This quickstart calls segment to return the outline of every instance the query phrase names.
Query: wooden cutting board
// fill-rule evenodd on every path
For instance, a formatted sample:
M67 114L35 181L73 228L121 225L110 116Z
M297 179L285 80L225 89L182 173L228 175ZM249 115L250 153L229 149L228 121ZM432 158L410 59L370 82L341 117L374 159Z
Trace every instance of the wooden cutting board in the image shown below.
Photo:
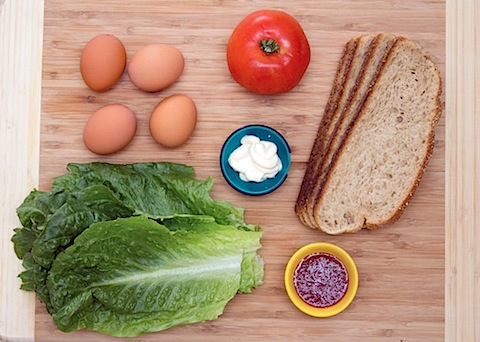
M40 189L48 189L54 176L64 173L67 162L102 161L116 163L128 163L142 161L170 161L194 165L198 179L213 176L215 184L211 195L246 209L246 222L259 224L264 232L261 253L266 262L264 284L251 294L237 296L228 305L223 315L216 321L178 327L159 333L144 335L136 341L222 341L233 338L296 341L312 341L320 338L331 341L366 341L405 340L440 341L444 340L445 202L445 120L443 115L436 130L435 151L416 194L401 219L393 225L376 231L362 231L356 234L332 237L303 226L294 214L293 207L305 169L305 165L320 121L343 45L352 37L365 33L390 31L417 41L430 55L444 76L445 68L445 2L432 0L372 1L195 1L74 1L46 0L45 4L40 151ZM230 34L238 22L249 13L260 8L282 9L296 17L303 27L311 44L312 60L301 84L288 94L273 96L260 96L244 90L230 78L225 59L225 48ZM326 319L308 317L296 309L286 295L283 283L284 268L290 256L303 245L317 241L333 242L346 249L356 260L360 275L358 294L351 306L339 315ZM179 81L164 91L154 94L143 93L131 84L126 74L114 89L100 94L89 90L82 81L78 67L81 50L88 40L100 33L113 33L124 42L129 59L139 48L152 43L164 43L176 45L185 55L186 68ZM229 187L221 175L218 160L223 141L237 128L252 123L270 125L285 136L292 150L292 165L288 179L282 187L270 195L254 198L239 194ZM111 156L99 157L86 150L82 142L82 130L87 119L97 108L110 103L124 104L136 112L139 123L137 136L126 150ZM153 142L148 132L148 117L153 108L162 98L175 93L183 93L193 97L200 115L197 128L189 142L178 149L168 150ZM41 303L37 303L35 334L37 341L108 341L114 339L97 333L82 331L65 334L56 329Z

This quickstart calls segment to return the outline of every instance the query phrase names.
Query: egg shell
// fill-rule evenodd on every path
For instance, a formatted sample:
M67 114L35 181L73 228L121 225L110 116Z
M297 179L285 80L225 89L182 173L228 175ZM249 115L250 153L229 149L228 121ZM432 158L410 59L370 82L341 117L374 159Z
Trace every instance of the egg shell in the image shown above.
M176 94L165 98L156 106L152 112L149 123L150 132L154 140L165 147L174 148L183 144L187 141L194 131L197 123L197 109L193 100L188 96L181 94Z
M88 42L83 49L80 60L80 71L83 79L87 86L91 89L98 92L103 92L113 87L121 77L126 67L127 57L126 51L122 42L117 38L110 34L103 34L95 37Z
M132 140L136 132L137 126L137 121L134 112L122 105L112 104L103 107L96 111L88 120L84 128L83 137L85 146L92 152L102 155L108 155L119 151L127 146Z
M135 53L128 64L127 72L130 79L135 86L144 91L149 92L158 92L168 87L178 80L184 69L185 62L183 55L179 49L171 45L163 44L152 44L142 48Z

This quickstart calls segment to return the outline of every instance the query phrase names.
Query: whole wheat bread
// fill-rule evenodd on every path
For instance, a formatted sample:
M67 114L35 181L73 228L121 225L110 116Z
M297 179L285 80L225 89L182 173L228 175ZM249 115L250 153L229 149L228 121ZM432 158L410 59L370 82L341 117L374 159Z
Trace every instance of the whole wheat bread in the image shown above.
M322 149L319 154L316 167L313 171L310 194L315 190L318 180L318 176L321 171L326 156L329 150L332 137L335 133L335 129L349 102L356 90L370 56L375 43L376 35L365 35L356 38L358 41L351 65L348 71L347 77L345 81L335 110L332 114L324 130L322 140L323 144L321 145ZM306 204L304 208L307 221L311 227L315 227L314 218L311 212L311 196L308 196Z
M308 197L311 192L311 186L315 181L314 177L320 161L323 157L325 132L330 123L335 112L338 106L338 102L343 92L345 82L347 81L350 69L358 45L359 37L352 39L345 45L337 70L330 95L325 108L323 117L318 130L306 169L304 177L295 206L295 211L303 224L313 227L313 218L306 217L306 202Z
M314 208L314 216L319 228L330 235L357 231L364 227L372 229L396 221L400 216L417 187L433 150L434 142L434 128L440 116L441 77L436 67L417 44L401 37L393 46L381 71L367 99L344 139L330 171L317 195Z
M357 77L354 89L349 95L347 102L343 107L342 113L338 113L338 117L332 130L331 134L325 138L328 140L325 155L322 160L321 165L318 169L315 177L316 181L307 200L307 212L310 217L314 217L313 213L316 200L316 195L327 174L330 169L347 130L360 111L361 108L372 88L372 86L378 75L383 65L390 50L397 38L394 34L383 33L378 35L372 40L371 47L366 55L362 69L361 74Z
M398 219L417 187L433 149L434 129L440 115L441 77L435 66L415 42L389 34L381 34L373 38L367 53L362 52L362 37L352 39L345 47L330 97L315 140L295 208L296 213L303 223L313 228L318 228L329 234L337 234L356 231L364 227L373 228L393 222ZM357 68L360 62L362 66L359 73Z
M310 171L306 174L302 183L296 210L303 223L313 228L315 227L314 217L311 212L310 196L318 181L318 175L323 164L323 161L329 150L329 143L337 125L337 121L344 112L350 100L357 88L359 80L362 76L365 67L368 61L376 39L376 35L365 35L352 39L346 46L345 54L347 53L345 60L349 63L341 76L342 82L334 84L339 87L335 94L333 105L328 105L321 123L311 154L310 160L314 162L306 168ZM349 54L349 46L351 43L354 47L353 54ZM301 191L307 191L306 193Z

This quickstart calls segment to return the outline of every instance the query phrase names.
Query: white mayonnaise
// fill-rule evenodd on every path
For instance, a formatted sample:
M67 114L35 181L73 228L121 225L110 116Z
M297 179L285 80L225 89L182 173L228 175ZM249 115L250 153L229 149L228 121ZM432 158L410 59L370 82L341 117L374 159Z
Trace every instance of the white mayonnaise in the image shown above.
M257 136L251 135L246 135L241 140L241 145L231 153L228 159L229 164L234 170L239 172L240 179L246 182L261 182L269 178L273 178L282 168L282 164L277 152L277 146L272 142L260 140Z

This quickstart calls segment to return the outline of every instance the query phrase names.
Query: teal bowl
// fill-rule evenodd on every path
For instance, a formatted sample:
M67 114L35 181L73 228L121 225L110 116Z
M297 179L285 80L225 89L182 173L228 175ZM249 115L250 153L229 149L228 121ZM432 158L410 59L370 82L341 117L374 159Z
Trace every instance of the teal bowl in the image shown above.
M222 148L220 156L220 163L222 174L231 187L243 194L255 196L264 195L270 193L278 188L283 184L287 177L290 166L290 148L287 142L282 135L272 128L262 125L248 125L233 132L226 140ZM228 162L228 158L233 151L241 145L240 141L246 135L256 135L260 140L274 142L277 147L277 153L282 163L282 169L272 178L267 179L261 182L247 182L240 179L239 173L232 168Z

